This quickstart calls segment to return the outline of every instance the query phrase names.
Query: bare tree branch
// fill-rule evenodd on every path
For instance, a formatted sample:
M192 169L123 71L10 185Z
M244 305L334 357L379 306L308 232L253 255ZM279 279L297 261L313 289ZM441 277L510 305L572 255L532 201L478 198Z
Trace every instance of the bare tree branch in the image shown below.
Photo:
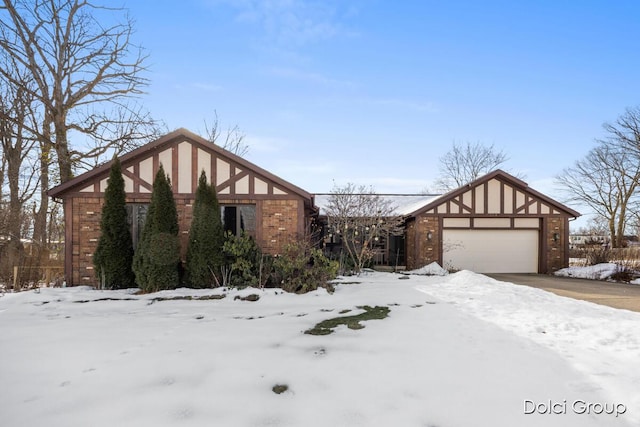
M473 143L468 142L461 144L454 142L452 149L440 158L440 176L436 183L438 190L446 192L464 185L495 169L508 160L508 156L501 150L497 150L494 145L486 146L479 142Z
M61 183L73 178L75 168L79 165L93 164L98 156L119 151L140 140L146 141L155 136L153 120L138 107L128 107L132 98L142 94L149 81L145 76L147 56L142 49L132 44L133 22L127 15L118 23L118 15L125 9L99 7L88 1L74 0L3 0L4 7L0 11L0 51L12 58L13 65L29 73L34 83L29 89L41 105L41 139L55 153ZM68 132L78 132L87 136L78 140L91 140L94 148L71 146ZM20 85L11 69L0 69L0 75L13 85ZM133 133L125 144L123 130L128 130ZM100 22L117 22L105 26ZM145 138L139 138L141 133L147 134Z
M210 125L205 119L204 125L206 138L212 143L218 145L224 149L233 153L241 157L245 156L249 151L249 147L244 140L245 136L240 130L239 126L237 125L228 128L224 137L221 137L222 130L220 128L218 113L214 110L214 116L213 121Z
M396 208L390 200L385 199L374 191L373 187L358 186L350 183L342 187L334 186L326 208L326 212L330 233L340 237L343 247L347 252L353 263L358 274L373 257L373 246L381 239L386 239L390 236L402 234L404 219L395 213Z

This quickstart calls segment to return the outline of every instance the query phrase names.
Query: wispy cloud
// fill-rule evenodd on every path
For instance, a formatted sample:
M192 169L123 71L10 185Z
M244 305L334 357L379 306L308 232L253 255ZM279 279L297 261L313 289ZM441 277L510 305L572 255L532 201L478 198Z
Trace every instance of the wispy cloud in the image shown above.
M297 0L213 0L212 4L225 4L229 5L237 10L236 19L241 22L259 25L271 41L281 45L299 46L332 38L339 34L347 34L351 33L341 23L343 17L354 15L354 6L337 1Z
M279 77L293 79L327 87L336 88L352 88L356 86L352 81L333 79L324 75L319 73L306 71L299 69L287 67L270 68L268 72Z
M175 88L179 90L195 90L207 92L216 92L222 90L222 86L217 85L209 83L197 82L190 82L192 83L180 84L175 85Z
M376 192L382 194L386 193L393 194L417 194L423 192L428 189L430 183L426 180L420 179L405 179L393 177L376 177L354 176L344 176L341 178L336 178L334 183L339 186L351 183L358 185L372 186Z
M222 90L222 86L206 83L205 83L196 82L191 85L191 87L208 92L214 92Z
M289 161L285 164L287 170L289 170L295 173L300 173L322 176L330 175L336 171L336 163L329 160L314 160L314 162L302 161L301 162Z
M427 101L422 102L398 98L375 98L362 101L367 103L397 109L405 109L431 113L435 113L440 112L438 108L433 102Z
M425 99L423 100L416 97L389 97L372 95L356 96L349 94L345 96L332 96L327 98L327 102L344 107L355 108L375 108L394 111L426 113L429 114L441 113L442 111L439 106L435 102ZM367 88L360 83L353 83L351 89L355 89L359 94L362 90Z

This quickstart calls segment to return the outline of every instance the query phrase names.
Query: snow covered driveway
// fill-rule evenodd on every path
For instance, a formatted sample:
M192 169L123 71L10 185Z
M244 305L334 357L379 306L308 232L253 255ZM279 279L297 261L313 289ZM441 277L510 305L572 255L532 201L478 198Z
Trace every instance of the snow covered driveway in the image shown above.
M340 284L332 296L322 290L306 295L290 295L274 289L230 291L223 300L152 300L156 297L219 295L221 290L182 290L135 297L124 291L104 292L84 288L50 289L0 297L0 424L4 426L393 426L631 426L640 422L640 315L555 296L546 292L494 281L488 277L463 271L446 277L410 276L406 281L391 273L376 273L344 280L361 284ZM357 314L363 305L390 307L389 318L363 322L365 329L355 330L339 327L332 335L314 336L302 333L324 319ZM261 295L256 303L234 299L252 293ZM274 394L273 385L288 385L286 393Z

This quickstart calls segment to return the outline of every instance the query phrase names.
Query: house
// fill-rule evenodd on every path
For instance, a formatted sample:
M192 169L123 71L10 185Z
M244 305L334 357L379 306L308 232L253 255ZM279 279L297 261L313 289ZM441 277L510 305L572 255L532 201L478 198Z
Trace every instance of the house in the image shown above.
M216 188L225 229L237 234L243 231L254 237L264 252L278 254L285 244L304 234L317 216L313 195L230 152L185 129L179 129L120 157L125 185L127 209L135 247L140 236L150 201L154 177L161 163L169 176L177 206L182 256L184 260L198 179L203 170L207 178ZM64 204L65 242L65 279L68 285L98 285L92 260L100 234L101 208L111 166L109 162L50 190L49 195Z
M608 242L608 236L595 234L570 234L569 241L570 249L581 249L589 247L604 247Z
M610 241L610 234L598 234L594 233L588 234L575 234L570 234L569 238L570 244L570 249L606 248L605 249L611 248ZM632 248L640 246L640 238L636 235L624 235L622 241L622 248Z
M569 220L578 217L579 213L530 188L526 183L501 170L496 170L462 187L441 196L415 195L380 195L394 204L395 208L393 214L404 217L404 235L385 236L377 241L374 249L374 264L414 269L435 262L450 270L466 269L483 273L515 272L530 273L549 273L569 265ZM340 236L325 235L325 251L334 254L340 251ZM316 202L320 207L320 223L326 222L324 210L331 195L317 195Z
M393 198L397 215L404 217L404 234L397 236L387 236L377 241L374 250L376 263L415 269L435 261L448 269L468 269L478 272L508 272L549 273L567 266L569 257L569 221L578 217L579 213L532 189L524 182L501 170L497 170L442 196L408 195L384 195ZM151 195L154 176L161 163L169 176L177 205L182 255L184 260L198 179L202 170L217 190L225 230L238 234L244 231L254 237L263 251L274 255L281 252L285 244L303 235L318 223L319 206L328 195L315 196L185 129L180 129L120 157L125 185L127 207L134 246L140 237ZM92 258L100 235L101 208L111 166L109 162L50 190L49 195L64 204L65 218L64 270L66 283L70 285L97 285ZM340 242L333 242L325 236L325 244L335 245Z
M408 269L413 269L436 261L447 269L466 269L482 273L551 273L569 265L569 221L578 217L579 213L531 188L523 181L501 170L496 170L468 184L431 201L408 215L406 221L406 263Z

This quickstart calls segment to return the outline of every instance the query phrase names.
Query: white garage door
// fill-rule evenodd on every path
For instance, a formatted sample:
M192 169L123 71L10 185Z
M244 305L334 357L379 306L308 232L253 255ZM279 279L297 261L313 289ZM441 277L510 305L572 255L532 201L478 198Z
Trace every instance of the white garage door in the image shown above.
M444 267L460 270L465 269L480 273L537 273L539 252L538 247L538 230L443 230L443 249Z

